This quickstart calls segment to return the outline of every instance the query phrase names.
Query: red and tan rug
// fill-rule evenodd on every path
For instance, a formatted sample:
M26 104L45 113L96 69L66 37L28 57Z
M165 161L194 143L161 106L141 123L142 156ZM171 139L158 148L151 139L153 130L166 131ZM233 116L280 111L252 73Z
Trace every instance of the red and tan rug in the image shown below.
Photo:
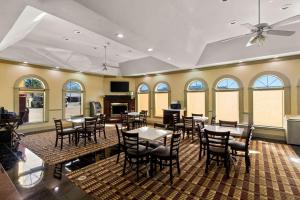
M282 199L287 200L296 199L300 199L300 159L289 145L259 141L253 141L251 147L251 167L249 175L245 173L245 166L243 158L238 158L234 166L231 170L230 179L226 179L224 173L225 171L222 165L218 166L212 163L208 176L204 174L205 164L205 156L200 162L198 159L199 146L196 140L192 143L190 139L186 139L181 143L180 150L180 159L181 173L179 176L175 167L174 170L174 182L172 186L169 183L169 172L167 167L156 174L153 178L141 177L139 182L136 182L136 173L128 168L125 176L122 176L123 162L123 153L118 164L116 164L116 156L103 160L76 171L67 174L67 178L95 199L135 199L139 200L154 199ZM81 177L86 177L85 180L80 181Z

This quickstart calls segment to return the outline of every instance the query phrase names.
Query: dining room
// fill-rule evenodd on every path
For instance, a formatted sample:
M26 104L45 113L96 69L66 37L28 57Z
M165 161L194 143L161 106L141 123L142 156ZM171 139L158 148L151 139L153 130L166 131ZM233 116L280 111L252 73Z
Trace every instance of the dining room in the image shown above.
M292 0L285 2L278 0L268 1L262 0L242 2L235 0L213 2L195 1L188 2L170 1L159 2L133 1L60 0L56 1L13 1L9 3L2 2L0 9L4 14L0 21L0 198L10 200L60 199L64 200L117 199L300 199L300 67L300 47L297 42L300 37L300 3Z

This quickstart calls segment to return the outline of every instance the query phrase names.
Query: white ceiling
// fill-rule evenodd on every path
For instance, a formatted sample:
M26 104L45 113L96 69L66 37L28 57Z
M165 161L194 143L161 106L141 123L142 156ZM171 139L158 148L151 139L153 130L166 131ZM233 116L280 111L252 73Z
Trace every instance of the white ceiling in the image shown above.
M220 0L191 0L187 1L177 0L121 0L53 0L49 1L41 0L1 0L0 12L2 16L0 20L0 58L22 61L27 61L32 63L100 74L121 75L133 75L207 66L224 63L231 63L240 60L253 60L276 55L282 55L299 54L300 46L296 43L300 38L300 22L281 28L298 32L291 37L287 38L275 36L268 37L266 43L260 47L245 47L248 38L241 38L228 42L215 42L231 37L247 33L250 31L239 24L246 23L257 24L257 0L228 0L224 2ZM289 17L300 14L300 0L262 0L262 21L271 24ZM118 69L111 68L107 71L102 71L101 65L104 60L103 45L109 42L108 51L108 64L121 67ZM121 39L116 37L116 33L123 33L125 38ZM292 4L285 10L279 9L286 4ZM147 48L154 48L153 52L148 52ZM233 20L237 22L233 25L229 24ZM79 34L75 33L75 29L81 32Z

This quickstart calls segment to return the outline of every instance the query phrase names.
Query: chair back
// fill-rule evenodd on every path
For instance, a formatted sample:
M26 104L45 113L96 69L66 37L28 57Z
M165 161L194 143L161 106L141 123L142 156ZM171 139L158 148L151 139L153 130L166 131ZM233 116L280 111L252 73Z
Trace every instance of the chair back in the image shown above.
M57 135L58 134L63 132L62 120L60 119L54 119L55 127Z
M180 115L177 113L173 113L172 116L172 120L171 121L173 126L177 123L181 122L180 121Z
M203 137L203 131L202 130L204 127L202 123L198 123L197 126L197 131L199 135L199 136L200 141Z
M253 134L254 129L255 129L252 123L248 125L246 139L245 143L246 149L247 152L249 150L249 146L251 142Z
M88 118L85 118L84 124L85 122L85 127L84 127L86 131L95 132L96 130L97 121L97 117L92 117Z
M118 144L121 144L121 137L119 128L118 124L115 124L116 130L117 132Z
M212 116L211 119L211 123L209 124L214 125L216 124L216 116Z
M139 138L138 133L128 133L126 132L122 129L121 129L124 145L125 152L127 153L128 151L135 152L138 154L139 146Z
M104 125L105 127L106 119L106 115L105 114L101 114L99 117L98 122L100 125Z
M237 127L237 121L231 121L219 120L219 124L220 126L233 127Z
M225 132L220 132L210 131L205 129L204 133L206 138L207 146L207 150L209 151L212 149L217 149L220 151L218 152L224 153L228 152L228 144L230 132L229 131Z
M121 113L121 119L122 123L127 123L128 121L128 113Z
M181 129L180 132L172 134L171 142L170 151L170 156L172 157L175 152L177 156L179 152L179 148L181 137Z
M198 114L192 113L192 116L196 116L203 117L203 114Z
M147 115L148 111L144 110L143 110L140 112L139 119L145 121L147 120Z
M194 128L195 123L194 122L194 118L192 117L188 117L182 116L184 125L184 127L190 127Z

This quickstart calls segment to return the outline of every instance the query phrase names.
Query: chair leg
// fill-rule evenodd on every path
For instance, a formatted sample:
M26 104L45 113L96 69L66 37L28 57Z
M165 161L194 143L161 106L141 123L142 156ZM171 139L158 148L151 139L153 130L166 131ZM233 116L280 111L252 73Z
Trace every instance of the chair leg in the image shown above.
M160 172L162 169L162 160L160 158Z
M230 166L230 156L229 155L225 157L224 161L226 166L225 165L226 169L226 177L229 178Z
M58 136L56 134L56 138L55 147L57 147L58 140Z
M246 171L246 173L249 173L249 169L251 162L250 164L250 159L249 155L245 155Z
M136 161L136 169L137 181L139 181L139 158L137 158Z
M61 150L63 146L63 136L61 136Z
M177 156L177 160L176 161L178 174L180 174L181 173L180 166L179 158Z
M124 160L123 171L123 175L125 175L126 164L127 160L127 156L125 154Z
M119 162L120 153L121 149L119 144L118 147L118 152L116 164L117 163Z
M170 161L169 166L170 170L169 168L170 172L170 183L173 184L173 180L172 167L172 159L170 159L169 163Z
M200 141L200 145L198 146L200 146L199 157L199 162L201 160L202 152L202 143Z
M106 138L105 126L103 130L104 136L105 140Z
M205 173L207 174L208 173L208 169L210 160L210 155L207 151L207 157L206 164Z
M84 146L86 146L86 144L87 134L84 134Z
M95 131L94 133L94 140L96 144L97 142L97 136L95 135L97 135ZM100 138L100 137L99 136L99 138Z

